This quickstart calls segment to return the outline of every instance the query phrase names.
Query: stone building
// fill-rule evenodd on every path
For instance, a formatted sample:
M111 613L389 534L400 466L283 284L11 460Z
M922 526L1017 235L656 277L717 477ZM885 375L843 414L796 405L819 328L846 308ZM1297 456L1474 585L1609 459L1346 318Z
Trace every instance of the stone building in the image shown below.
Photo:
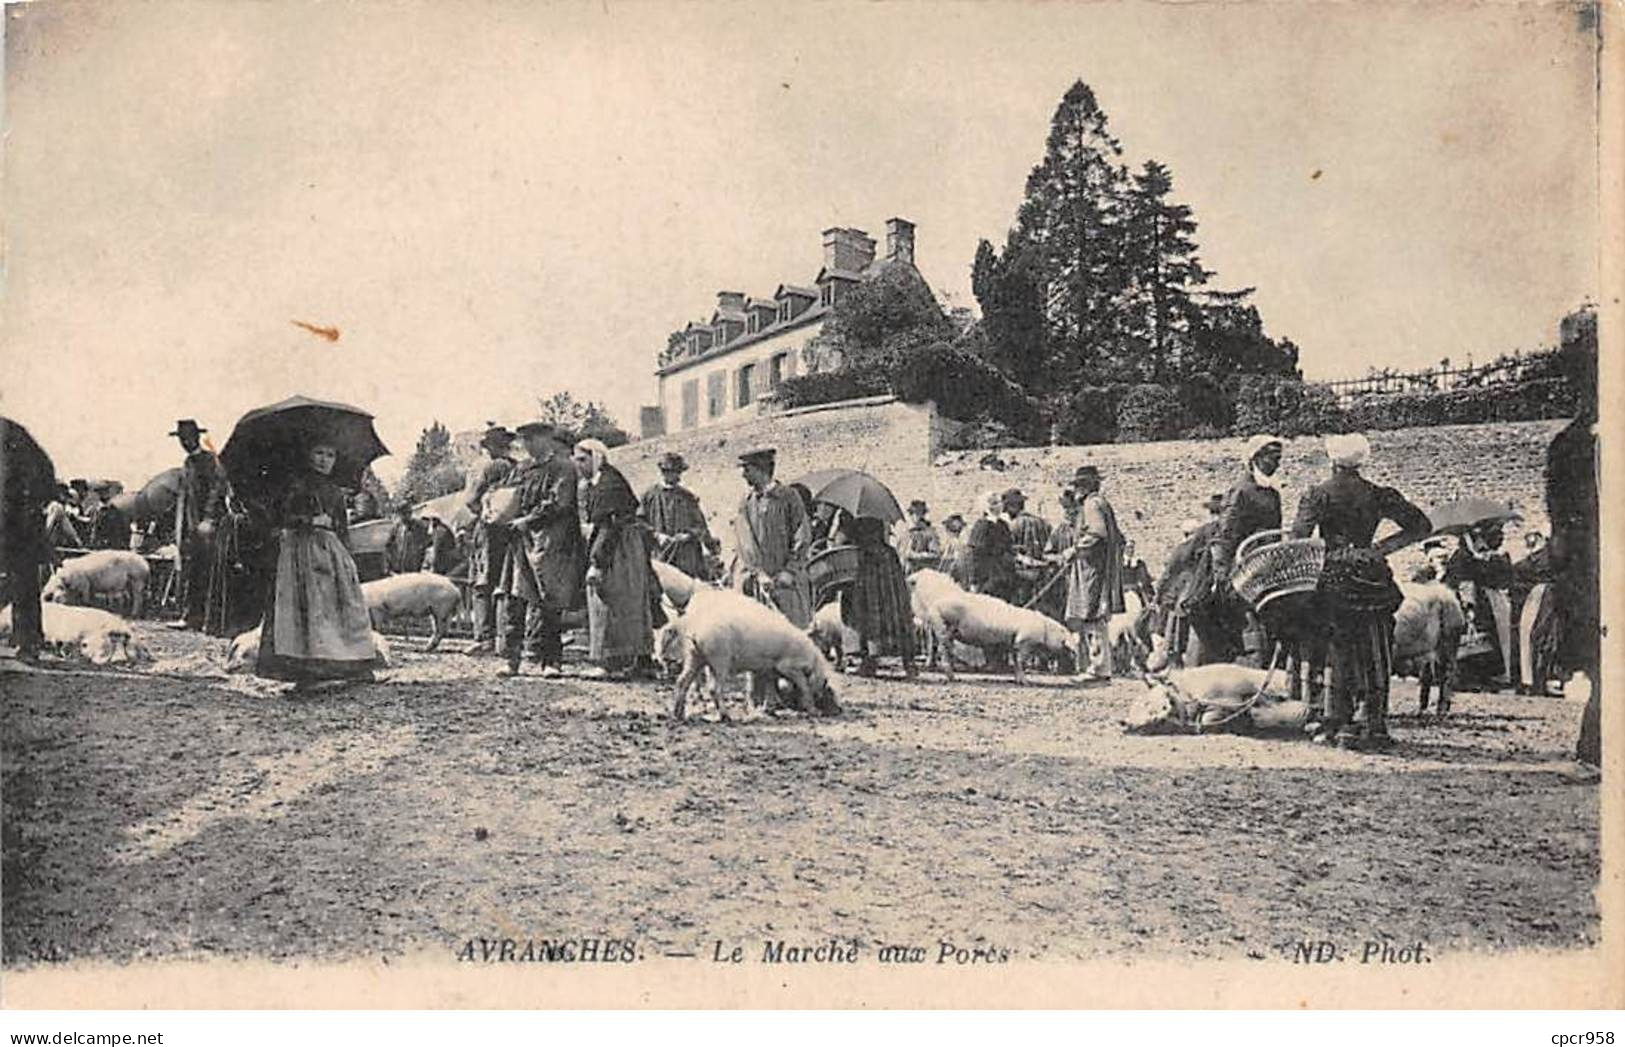
M915 225L897 216L886 222L886 255L877 258L876 241L861 229L834 227L823 231L823 265L809 284L780 283L771 295L757 296L738 291L720 291L711 315L672 332L657 361L658 403L640 411L641 436L648 438L756 418L761 405L786 378L838 366L839 360L822 358L814 341L837 302L859 284L901 266L924 286L915 264Z

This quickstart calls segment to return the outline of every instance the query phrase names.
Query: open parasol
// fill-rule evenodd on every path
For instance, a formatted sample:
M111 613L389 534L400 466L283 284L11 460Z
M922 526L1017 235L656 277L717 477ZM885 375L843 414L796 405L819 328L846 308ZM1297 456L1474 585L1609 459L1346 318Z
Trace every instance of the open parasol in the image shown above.
M877 519L889 525L903 518L903 513L896 499L887 487L876 478L862 471L849 469L829 469L810 473L795 481L807 487L814 500L831 504L857 518Z
M157 473L137 492L126 491L112 497L110 504L136 522L143 522L160 517L173 510L181 490L183 471L179 466Z
M1481 497L1467 497L1447 503L1429 513L1429 518L1434 528L1433 534L1463 534L1482 524L1503 523L1522 518L1520 513L1509 504Z
M251 501L274 497L288 478L305 468L307 448L317 442L331 445L338 453L331 479L342 488L360 489L363 472L376 458L390 454L377 435L371 413L349 405L297 396L247 412L238 420L219 457L238 496Z
M417 506L414 511L414 515L419 518L432 517L439 520L455 531L472 524L475 519L467 507L468 492L460 488L459 490L427 501Z

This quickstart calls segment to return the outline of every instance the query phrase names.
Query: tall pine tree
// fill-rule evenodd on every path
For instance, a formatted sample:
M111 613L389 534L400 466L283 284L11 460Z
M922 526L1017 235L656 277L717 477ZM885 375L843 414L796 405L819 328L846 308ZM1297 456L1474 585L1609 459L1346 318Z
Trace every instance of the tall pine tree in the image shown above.
M1191 341L1192 290L1206 283L1211 274L1198 262L1195 235L1197 225L1188 206L1171 202L1172 174L1163 164L1149 159L1133 177L1126 201L1123 235L1127 282L1121 304L1130 338L1143 350L1139 365L1140 377L1153 382L1164 382L1184 372Z
M1122 147L1107 129L1107 119L1090 88L1080 80L1067 91L1053 115L1044 158L1029 174L1025 196L1005 256L1014 248L1032 252L1047 321L1048 348L1053 374L1117 368L1122 364L1119 337L1122 322L1116 311L1125 280L1119 227L1123 217L1126 174L1119 160Z

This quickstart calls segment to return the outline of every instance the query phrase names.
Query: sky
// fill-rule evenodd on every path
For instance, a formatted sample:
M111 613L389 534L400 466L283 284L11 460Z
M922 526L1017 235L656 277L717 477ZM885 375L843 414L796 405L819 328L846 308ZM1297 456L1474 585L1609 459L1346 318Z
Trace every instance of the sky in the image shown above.
M298 393L365 406L394 455L378 464L386 481L400 472L420 430L436 419L456 430L531 417L538 399L561 389L603 403L634 433L667 332L709 315L719 289L769 295L779 282L809 282L821 265L821 229L855 225L884 242L884 220L897 214L918 223L918 266L948 304L974 307L968 269L980 237L1002 244L1060 96L1079 77L1092 86L1131 164L1160 159L1198 220L1201 257L1223 288L1252 286L1268 333L1297 342L1309 378L1356 376L1369 366L1411 368L1553 342L1560 315L1596 294L1595 45L1573 7L1555 4L1130 3L371 3L19 4L5 8L4 296L0 298L0 411L32 430L64 473L138 482L179 460L174 420L198 417L219 447L242 411ZM331 343L293 324L338 328Z

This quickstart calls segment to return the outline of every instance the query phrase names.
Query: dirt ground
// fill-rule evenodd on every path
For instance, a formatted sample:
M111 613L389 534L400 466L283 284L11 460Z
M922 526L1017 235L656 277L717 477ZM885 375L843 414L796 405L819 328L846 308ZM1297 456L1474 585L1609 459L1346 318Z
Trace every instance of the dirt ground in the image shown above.
M470 938L634 938L641 953L709 952L717 938L759 952L763 941L956 944L1007 949L1012 959L1158 956L1287 960L1303 939L1424 941L1432 954L1520 946L1575 947L1597 940L1598 793L1555 772L1571 750L1580 710L1564 700L1466 694L1443 725L1400 715L1391 756L1322 749L1296 739L1125 736L1117 722L1142 684L1127 680L1085 691L1045 675L1026 688L988 677L840 680L843 716L813 723L795 715L731 723L668 721L666 685L498 679L497 662L399 640L384 680L336 694L292 698L277 685L223 674L225 642L139 626L160 659L140 676L91 671L3 675L3 944L5 964L219 955L332 960L442 950L450 961ZM1397 685L1396 708L1415 711L1414 683Z

